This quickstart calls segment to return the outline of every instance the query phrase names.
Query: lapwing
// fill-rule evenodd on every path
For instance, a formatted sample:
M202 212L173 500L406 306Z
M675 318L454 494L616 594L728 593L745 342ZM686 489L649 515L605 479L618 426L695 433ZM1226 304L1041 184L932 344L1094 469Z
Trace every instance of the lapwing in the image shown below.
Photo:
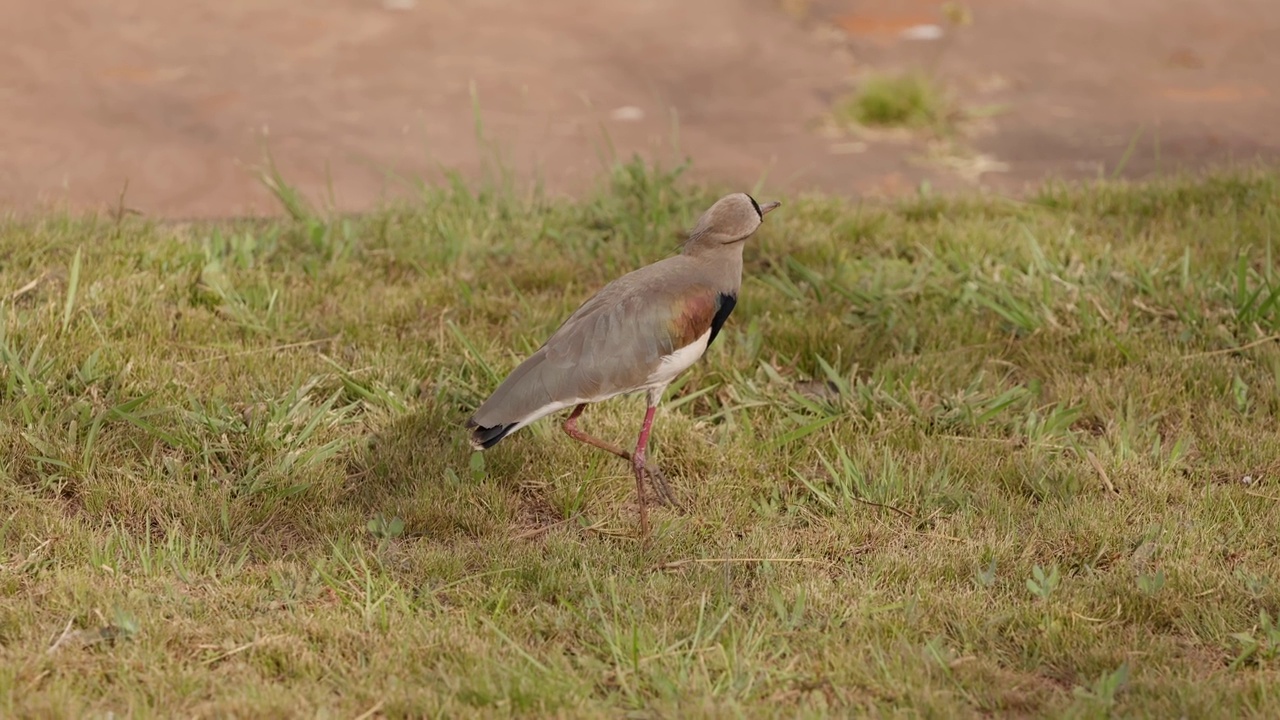
M572 407L562 427L569 436L631 462L636 477L641 537L647 537L649 530L644 489L646 475L659 499L677 505L662 471L645 460L654 414L666 388L674 379L693 365L714 341L735 306L741 284L744 245L779 202L760 204L747 193L734 193L719 199L703 214L688 235L681 253L628 273L608 284L577 309L538 350L517 366L465 423L471 431L470 443L478 450L486 450L517 430L548 415ZM577 422L587 405L641 390L647 394L647 409L633 453L579 430Z

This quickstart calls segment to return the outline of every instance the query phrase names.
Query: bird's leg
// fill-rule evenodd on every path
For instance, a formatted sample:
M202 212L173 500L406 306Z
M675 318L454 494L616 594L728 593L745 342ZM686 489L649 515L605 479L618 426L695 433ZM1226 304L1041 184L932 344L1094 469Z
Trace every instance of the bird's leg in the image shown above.
M650 432L656 409L656 405L651 402L648 406L643 424L632 460L636 476L641 532L642 537L648 537L649 533L646 504L643 486L643 480L646 469L645 459Z
M648 438L656 409L661 399L666 386L649 388L647 395L647 410L646 417L639 443L638 452L642 462L647 452ZM663 473L653 465L644 462L654 491L661 501L670 506L683 510L677 501Z
M577 428L577 420L586 408L586 404L578 404L564 422L562 426L567 435L576 440L613 454L633 464L633 454L616 446L589 434ZM656 494L663 503L675 508L681 509L681 505L677 502L664 474L661 469L649 463L645 463L644 467Z
M577 428L577 418L582 414L586 407L586 403L577 405L563 423L563 429L571 438L603 450L630 462L633 458L630 453L606 441L597 438L582 431Z

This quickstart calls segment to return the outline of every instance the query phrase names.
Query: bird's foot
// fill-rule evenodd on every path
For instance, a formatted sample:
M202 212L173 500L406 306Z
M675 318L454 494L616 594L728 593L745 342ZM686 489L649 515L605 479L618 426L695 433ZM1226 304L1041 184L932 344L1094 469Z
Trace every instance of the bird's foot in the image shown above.
M648 479L648 484L659 501L666 506L684 512L684 508L676 498L665 475L661 469L654 464L646 462L644 465L645 475Z

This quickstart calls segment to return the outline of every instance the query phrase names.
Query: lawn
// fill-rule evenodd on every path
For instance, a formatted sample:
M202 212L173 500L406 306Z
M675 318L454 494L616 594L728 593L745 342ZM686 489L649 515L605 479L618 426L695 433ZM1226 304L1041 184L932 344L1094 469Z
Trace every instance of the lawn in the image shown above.
M486 454L472 454L461 423L498 381L603 282L676 251L682 232L719 193L659 170L626 165L579 201L441 187L363 217L331 217L292 200L283 219L174 224L135 218L53 216L0 220L0 709L4 717L809 717L858 714L903 717L1280 717L1280 354L1280 174L1258 169L1142 185L1048 186L1020 200L919 197L891 205L788 196L749 245L740 303L713 349L669 393L656 421L651 457L664 467L688 512L654 509L652 541L639 543L633 480L627 464L566 438L552 418L520 431ZM590 408L581 427L626 446L638 432L644 401L637 396Z

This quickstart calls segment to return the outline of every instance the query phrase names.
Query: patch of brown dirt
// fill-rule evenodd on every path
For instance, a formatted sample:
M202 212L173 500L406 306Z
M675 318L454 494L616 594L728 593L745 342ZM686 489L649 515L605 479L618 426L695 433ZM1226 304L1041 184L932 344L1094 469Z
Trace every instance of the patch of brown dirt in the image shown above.
M981 186L1012 192L1047 175L1084 178L1115 167L1133 143L1125 175L1280 155L1280 100L1272 90L1280 61L1271 39L1280 27L1280 5L1269 0L1160 0L1051 2L1047 0L972 0L973 23L937 40L905 40L903 30L942 20L937 0L816 0L808 5L750 0L516 3L409 0L228 0L218 3L66 0L54 8L14 2L0 11L0 209L33 210L49 203L97 209L112 207L127 181L126 204L153 216L190 217L277 211L253 175L265 138L286 177L313 198L331 193L338 209L364 209L386 196L412 193L414 179L438 180L444 167L479 178L492 148L477 141L473 99L478 98L485 132L519 178L541 177L552 192L577 193L600 176L604 147L673 162L684 152L695 158L695 176L744 188L765 177L772 193L818 190L851 196L905 194L927 179L940 190ZM953 163L919 162L920 143L826 137L817 130L821 116L866 69L930 68L970 106L1004 106L972 144L993 162L968 170Z

